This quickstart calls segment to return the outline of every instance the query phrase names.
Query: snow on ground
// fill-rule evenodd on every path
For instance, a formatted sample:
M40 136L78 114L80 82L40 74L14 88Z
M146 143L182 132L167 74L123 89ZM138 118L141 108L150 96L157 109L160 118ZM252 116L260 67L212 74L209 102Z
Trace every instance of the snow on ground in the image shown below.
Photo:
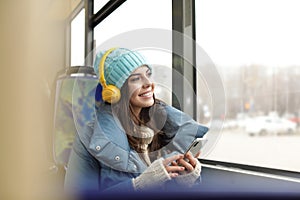
M290 135L281 135L277 136L273 135L261 136L250 136L240 129L234 129L232 130L223 130L216 144L212 150L204 157L205 159L222 161L266 167L280 169L295 171L300 172L300 134L299 130L296 134Z

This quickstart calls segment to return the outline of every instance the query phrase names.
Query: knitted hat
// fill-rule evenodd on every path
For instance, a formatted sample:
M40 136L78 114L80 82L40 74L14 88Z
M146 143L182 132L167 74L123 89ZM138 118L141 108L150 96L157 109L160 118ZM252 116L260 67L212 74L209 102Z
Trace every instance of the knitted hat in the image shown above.
M150 67L147 63L145 59L141 54L136 51L132 51L128 49L122 48L118 48L114 50L106 57L104 65L104 76L107 85L113 85L120 89L121 89L124 83L133 71L139 67L143 65L148 65L146 66ZM99 70L99 64L102 58L106 51L102 51L98 53L97 53L94 64L94 68L96 73L98 77L100 77Z

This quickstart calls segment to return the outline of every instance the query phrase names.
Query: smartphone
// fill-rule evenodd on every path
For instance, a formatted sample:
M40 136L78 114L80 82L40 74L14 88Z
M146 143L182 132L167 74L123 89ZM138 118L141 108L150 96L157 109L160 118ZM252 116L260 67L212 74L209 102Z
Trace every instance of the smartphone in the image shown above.
M189 147L184 154L185 155L190 151L195 158L196 155L206 143L207 141L207 139L203 138L196 138L196 140L195 138Z

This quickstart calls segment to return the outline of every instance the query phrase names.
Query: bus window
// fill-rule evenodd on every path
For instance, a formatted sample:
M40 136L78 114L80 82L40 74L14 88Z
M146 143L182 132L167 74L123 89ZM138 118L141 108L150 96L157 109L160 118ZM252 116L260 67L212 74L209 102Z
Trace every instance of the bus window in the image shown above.
M300 64L299 55L300 49L299 26L300 14L297 10L299 6L298 1L290 1L278 0L274 1L266 0L255 1L251 0L240 1L236 0L196 0L196 35L197 43L206 51L218 69L223 81L226 97L226 114L220 139L215 148L207 157L207 159L223 161L300 172L300 161L298 157L300 138L299 123L300 111L299 107L300 103ZM269 119L268 123L263 119ZM279 126L276 122L281 121Z
M172 88L171 84L172 76L172 72L171 68L172 62L172 31L172 1L150 0L152 1L144 0L131 0L125 2L99 24L94 29L95 50L105 48L101 46L106 43L113 44L115 38L122 37L122 34L127 34L136 30L149 29L155 29L168 30L170 35L170 40L167 45L167 51L165 48L164 50L149 46L139 46L137 47L150 63L153 67L153 73L157 73L155 70L160 71L153 77L156 77L156 96L161 99L167 102L165 103L171 104L171 93ZM145 35L138 35L138 39L144 36L145 40L158 39L160 39L150 34ZM126 41L116 39L118 44L125 43L124 47L130 46L132 44L127 44ZM97 3L101 1L94 1L95 7L100 7ZM130 43L135 41L129 40Z
M85 9L82 9L78 14L71 22L71 66L82 65L84 64L84 45L85 19Z

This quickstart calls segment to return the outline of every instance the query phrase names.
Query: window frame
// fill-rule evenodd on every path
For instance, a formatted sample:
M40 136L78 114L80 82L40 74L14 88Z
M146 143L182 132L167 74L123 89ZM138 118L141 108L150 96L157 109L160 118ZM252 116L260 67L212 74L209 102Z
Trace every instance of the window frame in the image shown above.
M92 52L94 48L94 28L119 7L127 0L110 0L98 11L94 15L94 4L93 0L83 0L77 7L70 16L67 30L67 34L70 35L70 25L73 18L84 8L85 8L85 63L87 65L92 65L93 61ZM195 0L189 0L185 1L179 0L172 0L172 29L181 33L189 36L194 40L196 40L195 7ZM175 70L180 73L184 77L192 77L192 79L188 79L193 88L195 94L197 94L197 77L195 69L196 63L195 54L196 56L196 51L195 44L188 44L188 48L191 48L192 56L192 63L188 64L184 63L184 59L173 52L177 52L180 55L184 55L184 50L185 46L183 38L175 38L172 43L173 48L172 63L173 70ZM204 159L199 159L204 165L215 166L221 166L230 169L234 168L241 171L239 172L244 174L243 170L261 173L267 175L267 174L274 175L278 177L285 177L294 178L300 181L300 173L286 170L248 165L243 164ZM180 107L177 101L184 102L185 101L184 94L184 86L175 85L178 80L174 81L172 76L172 89L176 88L176 99L172 94L172 105L188 113L195 119L197 118L196 110L197 111L196 97L193 102L193 105L188 108ZM70 37L67 40L67 52L66 65L70 64ZM180 64L176 64L175 59L178 63L178 59ZM182 83L181 79L180 83Z
M72 35L71 30L71 24L72 22L84 8L84 1L80 1L80 3L76 6L67 19L66 28L66 54L65 63L66 69L69 66L71 66L71 53L72 49L71 44L71 39Z

